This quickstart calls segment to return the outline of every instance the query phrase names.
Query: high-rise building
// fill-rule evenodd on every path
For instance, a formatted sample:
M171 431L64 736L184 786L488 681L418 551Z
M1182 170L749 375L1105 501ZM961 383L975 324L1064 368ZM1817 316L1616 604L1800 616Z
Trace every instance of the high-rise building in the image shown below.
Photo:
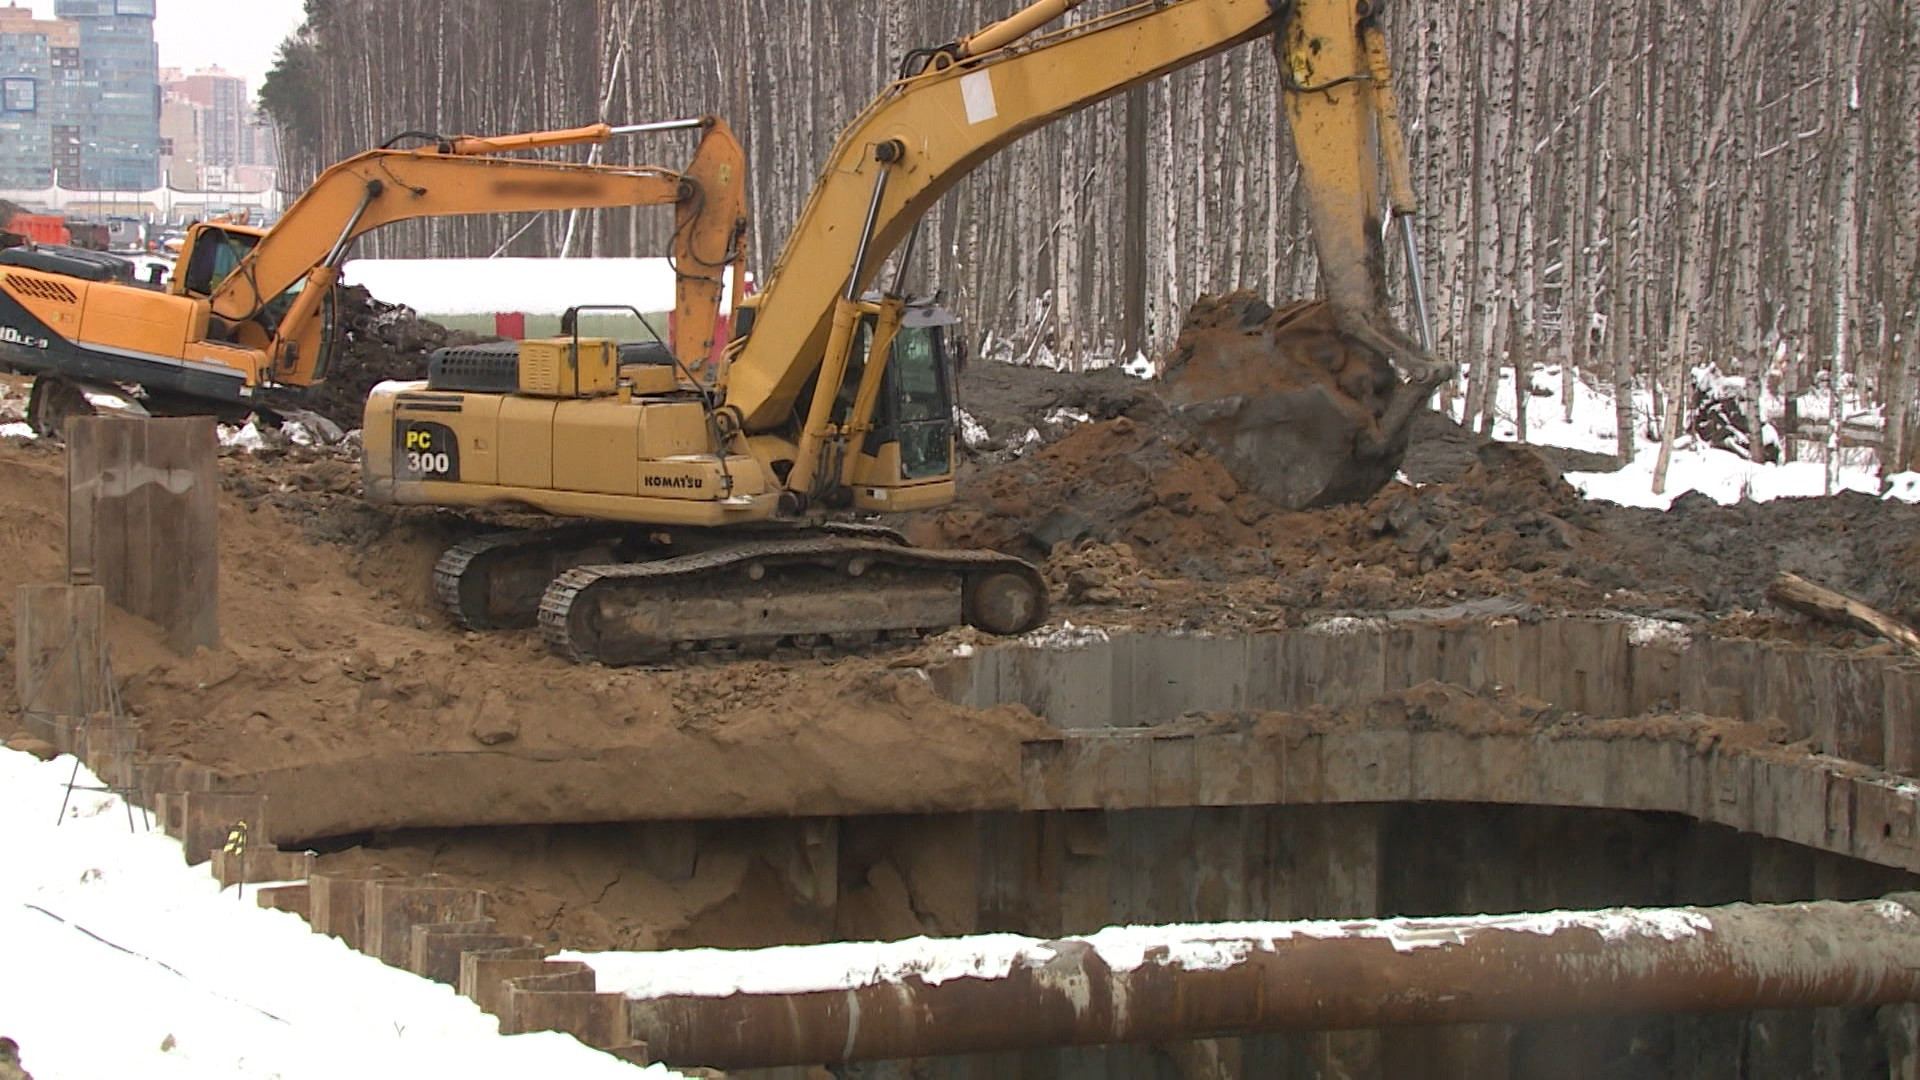
M35 19L33 11L10 3L0 9L0 188L43 188L51 186L61 165L77 166L80 146L75 108L81 73L79 26L68 21Z
M247 130L250 111L246 82L226 72L217 66L166 82L162 88L166 95L181 98L201 109L201 150L205 165L231 170L243 164L252 164L251 133Z
M203 186L204 157L202 137L205 110L178 95L166 93L163 100L160 125L163 179L171 187L182 190L200 190Z
M100 190L148 190L158 185L160 156L158 62L153 27L156 0L55 0L55 18L78 24L80 72L76 117L79 147L77 184L61 178L62 186Z

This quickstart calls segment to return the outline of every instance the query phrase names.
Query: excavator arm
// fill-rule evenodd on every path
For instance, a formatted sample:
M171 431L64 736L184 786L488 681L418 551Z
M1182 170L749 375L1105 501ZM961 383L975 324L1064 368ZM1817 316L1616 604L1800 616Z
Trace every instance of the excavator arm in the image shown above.
M238 342L268 351L274 382L304 386L324 378L319 311L353 239L383 225L417 218L563 209L675 204L677 210L672 250L678 277L673 352L686 364L697 367L711 349L724 270L738 261L744 224L744 158L726 124L709 117L696 123L706 131L690 165L682 173L654 167L602 166L496 156L546 146L602 141L614 134L666 125L618 129L600 125L566 131L449 139L423 149L368 151L329 167L208 295L213 315L231 326ZM298 285L298 293L276 321L269 305Z
M1133 87L1264 36L1274 40L1326 290L1344 329L1400 366L1408 380L1388 419L1397 429L1447 370L1393 328L1386 317L1378 183L1384 155L1398 213L1412 212L1412 197L1372 0L1153 0L1037 36L1032 34L1082 0L1044 0L980 32L922 55L924 68L892 84L841 134L759 300L750 331L724 374L727 404L747 431L776 429L792 416L798 399L829 359L836 312L860 294L926 211L972 169L1029 131Z

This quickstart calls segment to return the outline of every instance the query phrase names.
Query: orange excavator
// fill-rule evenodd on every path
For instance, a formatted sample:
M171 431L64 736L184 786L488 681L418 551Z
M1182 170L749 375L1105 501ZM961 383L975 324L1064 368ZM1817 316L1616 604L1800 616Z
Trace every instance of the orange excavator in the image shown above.
M678 276L673 351L691 364L707 356L712 347L725 270L738 260L745 226L744 161L739 145L723 121L708 118L614 127L608 125L487 137L409 134L328 167L270 230L239 221L208 220L189 229L166 291L134 285L126 260L70 248L23 245L0 250L0 366L36 376L28 417L41 431L57 431L64 416L88 411L104 400L136 413L239 416L260 408L298 407L301 390L327 378L333 346L341 265L354 239L383 225L416 218L563 209L672 205L676 215L672 255ZM703 137L686 169L586 164L507 156L515 153L669 130L699 130ZM402 149L393 144L409 137L426 144Z
M840 514L928 510L955 498L956 318L907 296L904 280L876 284L888 255L911 247L923 214L973 168L1026 133L1096 102L1239 45L1273 42L1328 299L1315 318L1259 331L1266 351L1242 363L1225 351L1193 360L1202 377L1175 381L1176 405L1250 488L1290 507L1365 496L1391 477L1405 451L1408 420L1450 369L1390 323L1384 274L1381 173L1402 219L1414 209L1376 0L1151 0L1046 31L1079 0L1042 0L979 32L910 53L903 73L843 130L761 295L743 302L717 381L696 380L665 365L624 364L617 342L575 335L526 343L486 378L445 377L377 387L365 408L365 494L375 502L543 511L589 523L476 537L447 551L435 570L435 589L456 620L472 628L537 624L556 651L577 660L619 664L667 660L682 652L847 647L966 623L997 634L1023 633L1045 619L1048 588L1033 565L1000 552L916 549L885 528L837 520ZM1242 393L1244 369L1297 345L1295 372Z

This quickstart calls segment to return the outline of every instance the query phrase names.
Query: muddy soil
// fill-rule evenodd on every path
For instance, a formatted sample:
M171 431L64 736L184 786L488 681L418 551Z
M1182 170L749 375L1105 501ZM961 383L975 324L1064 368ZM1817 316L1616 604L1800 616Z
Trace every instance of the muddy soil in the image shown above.
M380 514L357 503L354 463L338 453L302 449L262 457L234 454L222 458L220 648L183 658L169 654L152 624L116 613L109 629L112 659L128 710L143 722L144 749L236 771L355 757L372 749L493 749L503 752L645 744L658 724L715 743L747 736L788 740L798 761L863 753L885 770L888 746L939 747L964 775L970 761L989 771L1014 767L1018 738L1037 729L1033 718L1009 709L938 720L954 712L913 669L891 667L892 657L781 664L756 662L661 671L582 669L550 655L534 633L484 635L455 631L432 606L426 576L446 537L477 526L431 514ZM0 441L0 540L10 557L0 563L0 617L10 629L16 586L64 579L64 456L55 445ZM6 708L18 709L11 664L0 670Z
M1028 373L1003 367L968 407L991 432L1038 429L1062 407L1082 409L1089 421L1061 428L1052 442L970 451L962 467L957 503L914 520L909 530L921 543L990 546L1045 562L1070 618L1153 626L1290 625L1323 615L1505 597L1553 609L1609 608L1703 623L1724 632L1852 645L1853 636L1770 610L1763 592L1777 571L1791 571L1851 594L1909 621L1920 621L1920 507L1858 494L1723 507L1702 496L1684 496L1666 514L1586 500L1560 478L1562 471L1605 469L1610 460L1597 455L1492 442L1430 412L1417 418L1402 477L1362 503L1294 513L1246 490L1145 391L1108 380L1076 397L1057 373L1033 373L1034 394L1024 397L1007 386ZM986 412L997 401L1012 406L1011 416Z
M1407 449L1407 427L1389 428L1389 402L1404 389L1386 357L1349 339L1338 327L1332 306L1324 301L1300 301L1276 309L1255 294L1243 291L1199 300L1190 308L1174 346L1164 359L1158 394L1195 438L1248 489L1275 505L1296 510L1342 504L1368 496L1394 476Z
M1116 626L1230 628L1294 625L1332 615L1503 597L1552 609L1607 608L1685 620L1716 632L1861 646L1866 640L1768 608L1763 591L1776 570L1790 570L1910 620L1920 620L1920 508L1856 495L1730 507L1685 497L1667 515L1586 501L1562 481L1553 461L1526 448L1488 442L1432 414L1419 420L1405 470L1422 484L1391 483L1367 503L1292 513L1246 490L1174 421L1146 384L1113 371L1081 376L977 363L963 376L962 399L1000 445L963 454L957 504L904 523L920 542L1001 548L1043 562L1063 618ZM805 709L858 724L940 706L927 695L871 709L863 682L910 655L653 672L572 668L546 653L533 633L456 633L432 604L428 570L446 544L501 523L443 511L370 507L359 499L358 463L349 451L293 447L222 457L222 650L195 658L168 657L145 624L117 616L113 648L129 706L148 719L154 748L211 764L254 768L340 753L370 741L469 747L498 714L521 712L544 719L515 737L528 745L582 745L647 722L720 723L747 712ZM0 618L12 607L14 585L61 579L65 464L57 446L0 442L0 543L10 556L0 570ZM12 699L11 670L2 670L0 688Z

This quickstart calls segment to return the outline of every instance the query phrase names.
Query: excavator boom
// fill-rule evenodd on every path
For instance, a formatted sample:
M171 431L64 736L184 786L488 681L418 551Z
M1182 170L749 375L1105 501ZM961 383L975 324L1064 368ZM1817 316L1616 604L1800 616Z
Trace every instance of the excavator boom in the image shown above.
M166 293L133 286L79 259L54 252L0 255L0 320L14 340L0 339L0 364L36 375L35 425L56 432L64 408L85 411L88 393L112 394L116 384L140 384L147 403L172 412L242 414L261 402L262 389L308 386L325 378L331 331L325 313L349 246L361 234L396 221L426 217L671 204L677 214L671 252L678 282L672 352L688 370L698 370L712 351L725 272L739 263L744 225L744 161L740 147L724 123L709 118L615 128L604 124L569 130L486 137L429 138L427 148L371 150L329 167L270 230L218 219L194 225ZM704 134L685 171L533 160L499 155L547 147L602 142L619 134L696 127Z
M354 238L393 222L432 217L675 204L674 257L679 276L674 351L685 363L698 364L710 351L724 272L738 259L743 222L744 161L739 145L723 122L709 118L693 123L706 131L687 170L677 172L659 167L591 165L494 156L514 151L603 140L622 130L600 125L566 131L491 137L459 137L428 148L409 150L376 149L339 162L322 173L238 266L208 295L214 316L245 324L297 283L306 282L303 299L315 303L337 278L337 267ZM321 349L280 350L273 371L274 381L299 386L318 381ZM295 341L302 319L289 317L278 338ZM306 314L298 305L289 316Z
M1378 198L1381 120L1391 121L1391 94L1369 57L1362 2L1345 0L1154 0L1034 37L1039 27L1079 5L1080 0L1044 0L945 49L932 51L924 69L889 86L841 135L771 275L748 336L726 374L727 402L749 430L777 425L787 417L826 356L837 292L860 293L933 203L980 163L1032 130L1128 89L1242 44L1271 36L1283 68L1286 103L1328 296L1346 326L1413 372L1417 386L1432 387L1435 366L1387 326ZM1396 128L1392 131L1388 164L1397 194L1412 202ZM866 233L843 226L865 217L871 222Z
M1143 3L1026 43L1026 48L1005 47L978 57L933 59L924 71L891 84L842 132L769 277L748 338L726 372L727 401L750 430L782 423L825 355L834 303L852 275L855 294L868 288L886 256L903 243L919 218L971 170L1022 136L1059 118L1135 86L1271 32L1276 14L1268 0L1185 0L1171 4ZM843 226L867 217L878 171L891 173L876 209L868 249L860 251L860 231ZM876 148L894 144L901 148L898 161L886 166L875 158Z

